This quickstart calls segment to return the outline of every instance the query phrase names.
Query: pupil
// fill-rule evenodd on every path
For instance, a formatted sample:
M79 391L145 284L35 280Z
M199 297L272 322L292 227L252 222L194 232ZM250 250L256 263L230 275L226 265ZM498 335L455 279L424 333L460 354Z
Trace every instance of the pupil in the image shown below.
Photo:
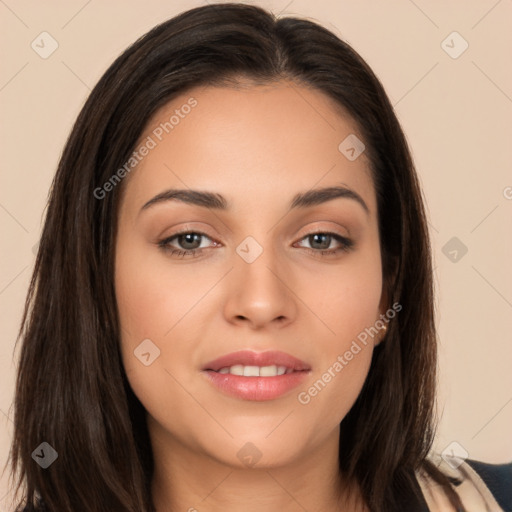
M316 247L316 248L321 249L328 249L328 248L330 244L330 235L322 234L315 234L311 236L313 237L313 243L310 242L311 245L314 246L313 244L317 242L320 237L324 237L324 242L318 242L320 243L320 247Z
M198 239L199 239L200 235L196 233L189 233L191 234L180 235L179 240L180 245L181 245L186 249L195 249L199 247L200 243L197 243ZM194 247L190 247L186 245L191 243ZM195 242L193 241L194 237L196 238Z

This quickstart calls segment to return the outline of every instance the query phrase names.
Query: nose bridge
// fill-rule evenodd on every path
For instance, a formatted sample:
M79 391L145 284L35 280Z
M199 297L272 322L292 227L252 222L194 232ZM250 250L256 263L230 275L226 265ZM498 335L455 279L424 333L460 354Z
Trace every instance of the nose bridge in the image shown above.
M286 272L286 264L280 260L280 252L273 247L271 241L272 237L268 235L260 236L261 243L254 237L248 236L237 246L233 271L231 277L232 283L226 305L225 313L229 320L244 319L255 326L261 326L276 319L283 320L292 320L296 312L296 305L290 289L292 285L285 282L289 279L289 273Z
M237 276L237 280L246 292L264 296L268 294L276 294L281 295L282 291L280 289L282 285L275 275L279 273L278 269L282 267L278 260L278 252L273 245L271 237L267 235L262 239L260 235L261 245L253 236L248 236L237 246L236 250L239 260L235 264L235 271Z

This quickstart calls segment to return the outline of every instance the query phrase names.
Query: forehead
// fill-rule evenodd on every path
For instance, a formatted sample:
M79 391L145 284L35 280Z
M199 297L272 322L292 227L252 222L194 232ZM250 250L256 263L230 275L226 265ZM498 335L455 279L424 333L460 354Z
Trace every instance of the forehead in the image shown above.
M219 191L226 197L260 200L287 201L290 194L316 187L343 184L360 191L366 190L366 200L370 209L374 211L374 196L368 157L364 152L356 159L351 161L342 150L344 141L353 137L362 138L357 125L339 104L320 91L286 81L281 81L268 85L256 85L243 84L237 87L196 87L176 97L154 114L147 124L136 148L145 144L151 148L141 159L125 184L129 201L139 203L166 188L189 188Z

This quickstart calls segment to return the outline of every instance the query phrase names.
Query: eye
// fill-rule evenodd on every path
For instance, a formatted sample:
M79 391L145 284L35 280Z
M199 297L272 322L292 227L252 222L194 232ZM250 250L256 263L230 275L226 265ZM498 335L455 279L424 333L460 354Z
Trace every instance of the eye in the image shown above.
M181 257L189 256L193 257L197 257L206 249L211 247L220 246L221 244L213 240L205 233L193 231L182 231L174 234L158 242L158 246L163 250L172 256ZM327 256L336 254L340 252L346 252L353 248L354 244L353 241L336 233L326 232L315 232L307 235L298 242L299 246L316 255ZM302 246L303 241L309 242L309 247ZM207 240L214 243L208 245ZM332 248L333 243L338 245Z
M335 254L341 251L349 251L354 245L353 241L336 233L326 232L316 232L306 235L302 240L309 242L309 247L303 247L312 252L321 254L322 255L330 255ZM338 247L331 248L333 242L337 243Z
M218 243L214 241L208 236L202 232L190 231L183 231L166 238L158 242L159 247L174 256L183 257L189 255L195 257L202 253L204 249L209 247L208 244L202 245L203 239L211 240L214 244L219 245Z

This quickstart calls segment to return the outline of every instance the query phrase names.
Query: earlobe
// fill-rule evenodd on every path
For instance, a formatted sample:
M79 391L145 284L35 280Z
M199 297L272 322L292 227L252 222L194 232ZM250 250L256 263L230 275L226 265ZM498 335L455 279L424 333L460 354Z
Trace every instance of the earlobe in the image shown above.
M377 346L382 342L383 342L386 336L388 328L388 324L384 324L383 327L380 328L381 333L380 333L378 338L375 344L375 346Z
M378 326L379 334L375 342L375 346L378 346L385 338L387 333L388 327L387 322L389 321L387 318L387 312L389 308L388 295L387 289L385 287L382 292L381 298L379 306L380 315L380 319L376 321L375 325Z

